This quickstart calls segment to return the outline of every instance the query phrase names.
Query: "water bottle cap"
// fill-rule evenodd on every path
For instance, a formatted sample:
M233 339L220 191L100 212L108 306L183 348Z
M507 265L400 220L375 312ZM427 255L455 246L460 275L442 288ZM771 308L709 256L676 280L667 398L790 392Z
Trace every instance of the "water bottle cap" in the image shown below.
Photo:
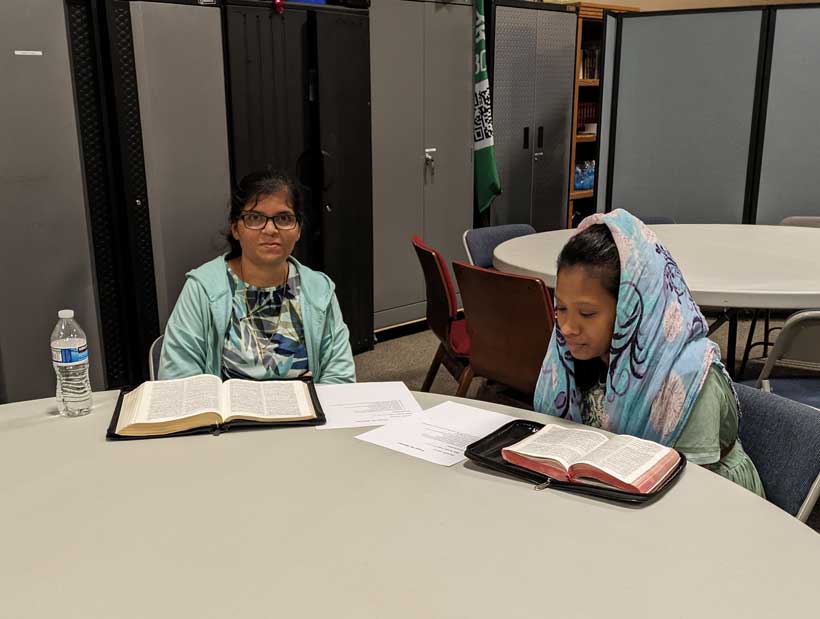
M61 319L69 319L74 318L74 310L70 309L64 309L58 311L58 317Z

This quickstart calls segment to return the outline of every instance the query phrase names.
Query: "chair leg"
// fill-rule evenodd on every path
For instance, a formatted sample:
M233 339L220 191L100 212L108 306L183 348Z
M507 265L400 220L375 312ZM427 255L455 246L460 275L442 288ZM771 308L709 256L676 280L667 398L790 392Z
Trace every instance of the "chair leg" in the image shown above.
M758 318L759 310L755 308L749 331L738 376L742 378L744 374L749 358L750 352L752 347L753 337L756 329L756 325Z
M459 380L458 388L456 393L456 397L465 397L467 392L474 377L474 372L471 366L468 365L464 370Z
M436 352L433 360L429 368L421 389L422 392L429 392L443 359L445 354L445 350L443 344L440 344Z
M771 310L767 309L765 314L764 327L764 339L763 337L764 345L764 357L768 356L769 339L770 331L770 320Z

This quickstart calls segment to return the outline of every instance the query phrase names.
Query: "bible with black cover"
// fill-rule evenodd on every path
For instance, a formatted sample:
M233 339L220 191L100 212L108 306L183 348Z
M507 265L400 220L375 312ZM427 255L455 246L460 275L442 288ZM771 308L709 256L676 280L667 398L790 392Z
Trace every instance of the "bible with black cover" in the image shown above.
M198 375L182 379L149 381L131 391L120 394L107 434L108 440L119 440L207 433L219 433L238 428L258 428L325 424L325 418L312 381L309 377L266 381L257 381L233 379L224 382L218 377L210 375Z
M536 484L536 488L550 488L634 505L649 504L664 494L678 479L687 462L684 454L679 454L680 458L665 478L650 491L645 493L631 492L597 483L587 483L594 480L576 481L563 481L537 471L507 461L503 456L503 451L536 434L544 428L544 424L523 419L519 419L508 423L481 439L468 446L465 451L466 457L477 464L514 477Z

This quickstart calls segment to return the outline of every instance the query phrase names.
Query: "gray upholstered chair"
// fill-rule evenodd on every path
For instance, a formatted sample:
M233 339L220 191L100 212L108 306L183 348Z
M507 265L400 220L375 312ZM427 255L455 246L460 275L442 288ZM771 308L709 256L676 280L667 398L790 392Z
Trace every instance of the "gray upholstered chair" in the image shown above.
M820 495L820 411L772 394L743 385L736 385L742 412L739 423L739 437L744 449L755 465L760 476L768 500L803 522L807 520Z
M772 371L778 362L786 362L798 368L820 371L820 310L804 310L791 315L784 324L782 330L779 334L760 374L753 385L758 388L820 409L820 377L797 377L771 378Z
M467 256L470 264L484 268L493 268L493 252L496 246L510 239L535 233L535 229L530 224L508 224L467 230L463 233L463 241Z
M149 350L149 379L153 381L158 379L158 372L164 335L159 335L152 344Z

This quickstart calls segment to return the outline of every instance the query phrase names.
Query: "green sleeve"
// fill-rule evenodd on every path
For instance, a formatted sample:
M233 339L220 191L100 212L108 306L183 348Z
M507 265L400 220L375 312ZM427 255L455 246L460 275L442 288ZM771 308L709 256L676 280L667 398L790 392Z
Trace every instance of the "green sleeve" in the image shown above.
M731 424L726 420L736 419L736 406L731 392L731 388L719 369L713 366L709 371L693 409L674 447L686 456L690 462L701 465L715 463L720 460L722 442L729 444L734 441L735 436L729 437ZM724 438L721 434L728 434Z

